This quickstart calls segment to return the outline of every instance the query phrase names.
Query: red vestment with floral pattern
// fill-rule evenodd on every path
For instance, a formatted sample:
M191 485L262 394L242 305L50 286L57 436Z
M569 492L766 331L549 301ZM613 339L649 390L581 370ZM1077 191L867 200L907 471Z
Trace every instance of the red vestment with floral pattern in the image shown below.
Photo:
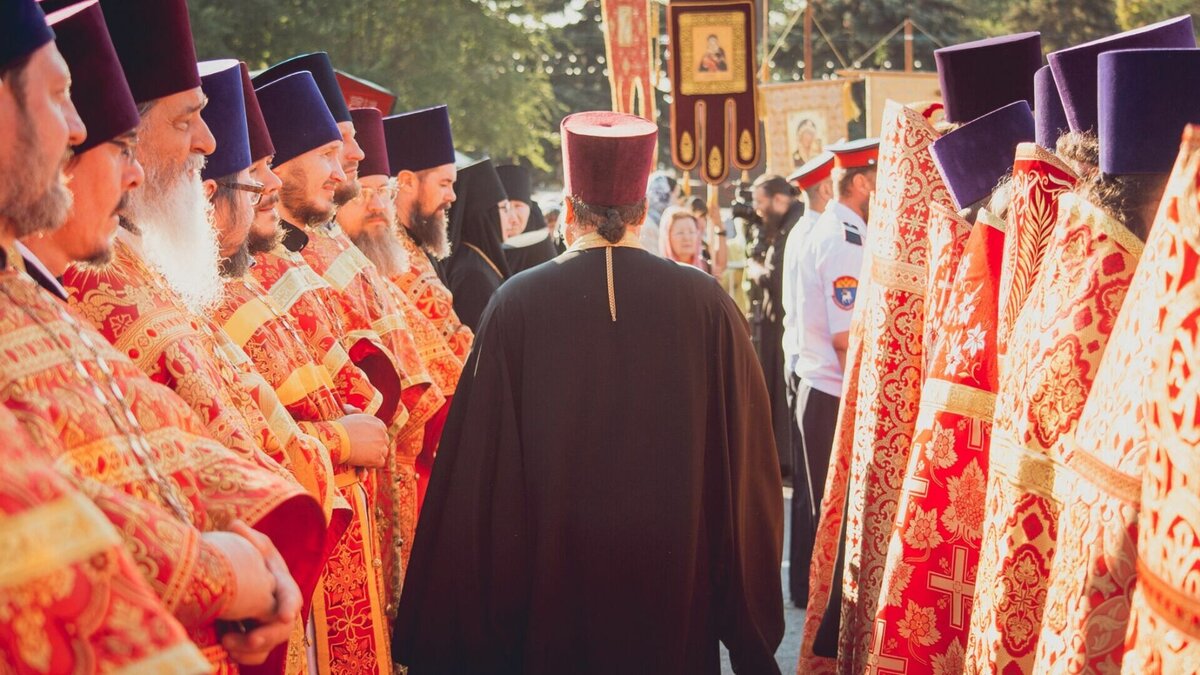
M997 379L996 342L997 296L1005 237L1005 222L982 210L964 248L952 288L936 309L942 325L936 342L925 350L932 366L924 383L913 445L890 546L874 638L880 649L869 658L869 665L883 671L957 673L962 671L984 513L988 452ZM948 217L959 217L945 208L934 207Z
M474 336L470 328L461 323L453 309L453 296L438 275L428 256L402 228L396 237L407 254L409 265L407 271L392 277L392 281L410 298L417 307L438 329L449 344L454 354L464 363L469 355Z
M228 602L233 576L224 557L201 538L201 532L224 529L237 518L266 533L283 556L302 593L310 594L323 563L322 548L326 528L320 505L295 482L246 459L218 443L191 407L171 390L155 382L87 322L13 266L0 273L0 386L6 405L24 425L36 444L54 453L58 466L79 478L80 486L116 527L155 592L220 673L238 670L219 644L215 618ZM110 489L131 495L135 500L113 499L107 494Z
M966 658L967 673L1029 672L1033 666L1044 613L1049 575L1057 544L1060 505L1055 489L1067 443L1072 438L1144 245L1124 226L1092 204L1069 192L1059 198L1059 218L1037 277L1015 323L1000 370L988 474L987 507Z
M0 408L0 434L6 440L0 447L5 479L0 482L0 539L9 547L0 566L0 671L60 675L79 673L145 672L189 674L209 673L211 666L189 640L183 628L163 606L124 547L121 537L101 511L56 470L50 453L36 446L8 410ZM112 499L131 499L121 493Z

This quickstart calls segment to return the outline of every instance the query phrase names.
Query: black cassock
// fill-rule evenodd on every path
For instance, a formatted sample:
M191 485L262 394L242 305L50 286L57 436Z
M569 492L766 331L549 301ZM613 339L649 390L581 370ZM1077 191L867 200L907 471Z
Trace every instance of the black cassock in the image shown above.
M450 411L421 516L394 632L394 656L415 675L431 673L720 673L718 641L724 642L741 673L779 673L773 656L784 631L780 567L783 517L781 483L767 393L742 315L712 277L632 247L612 250L617 320L611 320L603 248L572 253L514 277L498 290L486 311Z

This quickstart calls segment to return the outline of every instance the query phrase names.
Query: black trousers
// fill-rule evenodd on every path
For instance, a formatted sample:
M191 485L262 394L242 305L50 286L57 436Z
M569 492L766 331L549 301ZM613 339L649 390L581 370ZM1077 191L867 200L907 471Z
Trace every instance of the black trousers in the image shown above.
M807 382L801 381L796 392L795 417L801 430L801 442L792 444L795 455L793 461L794 471L791 516L792 527L789 556L789 591L794 604L802 607L807 604L811 561L836 425L840 399L813 388Z

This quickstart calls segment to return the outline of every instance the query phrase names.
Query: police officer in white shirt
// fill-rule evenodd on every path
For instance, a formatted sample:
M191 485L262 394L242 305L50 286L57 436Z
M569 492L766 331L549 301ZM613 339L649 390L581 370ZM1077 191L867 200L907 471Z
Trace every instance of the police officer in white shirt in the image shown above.
M799 354L799 341L800 321L796 303L796 295L799 278L799 259L802 246L810 231L833 197L833 188L831 176L835 156L831 152L825 151L793 172L787 179L805 196L806 209L804 214L788 234L784 250L782 287L783 323L783 348L785 359L785 372L789 382L789 396L794 396L798 379L795 373L795 368Z
M838 412L849 333L859 282L867 231L868 210L875 184L879 139L863 139L826 148L834 154L831 178L835 196L813 227L800 248L797 261L798 277L795 296L798 335L797 356L793 372L799 377L795 411L802 438L803 463L797 463L794 485L789 584L793 602L799 607L807 603L809 568Z

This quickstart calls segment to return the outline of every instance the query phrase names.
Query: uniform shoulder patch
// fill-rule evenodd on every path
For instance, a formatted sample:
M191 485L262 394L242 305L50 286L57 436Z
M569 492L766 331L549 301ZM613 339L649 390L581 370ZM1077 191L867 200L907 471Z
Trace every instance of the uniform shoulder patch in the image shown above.
M833 282L832 297L836 305L844 310L850 310L854 308L858 286L858 281L856 277L850 276L842 276L837 278Z
M862 237L857 227L849 223L843 223L844 235L845 241L855 245L862 246L863 242Z

